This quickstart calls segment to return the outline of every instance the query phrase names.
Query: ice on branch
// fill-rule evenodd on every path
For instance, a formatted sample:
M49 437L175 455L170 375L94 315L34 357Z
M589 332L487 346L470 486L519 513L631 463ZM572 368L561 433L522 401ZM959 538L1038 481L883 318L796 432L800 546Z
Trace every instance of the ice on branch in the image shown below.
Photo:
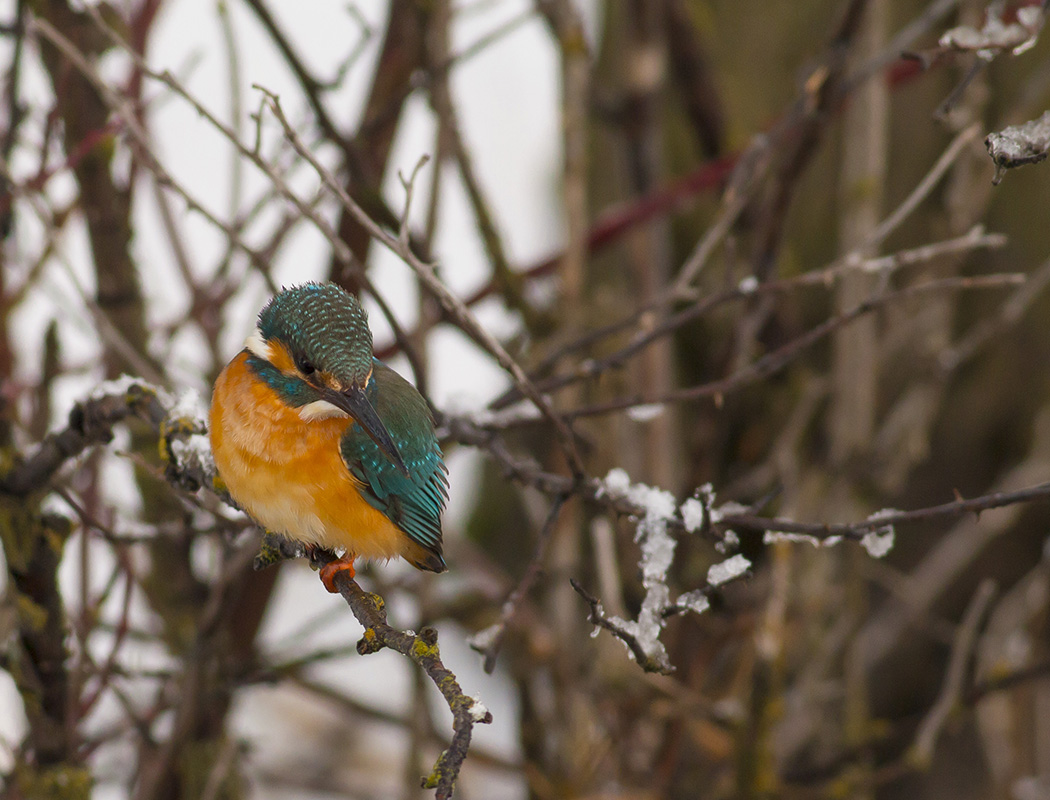
M731 501L715 506L716 497L711 484L707 483L699 487L698 494L707 513L711 525L718 525L729 516L750 514L751 509L739 503ZM721 541L716 544L716 550L721 553L731 552L737 549L740 543L738 535L731 529L722 528L721 533Z
M716 507L716 496L711 483L706 483L697 488L696 497L687 499L679 509L685 529L689 532L698 532L705 527L705 516L710 525L721 523L727 516L745 514L749 512L748 508L738 503L730 501ZM714 545L719 553L733 552L739 545L739 537L732 529L720 529L722 539Z
M1029 164L1037 163L1045 159L1050 151L1050 110L1037 119L1018 125L1006 127L1000 131L991 133L985 139L985 144L996 168L992 183L999 184L1006 170Z
M989 13L982 28L978 29L968 26L960 26L949 30L942 35L939 41L940 46L946 49L961 51L975 51L980 58L990 61L1000 52L1008 49L1014 55L1020 55L1035 45L1043 25L1044 16L1042 10L1036 7L1026 7L1016 11L1016 22L1006 23L999 13Z
M682 505L680 510L682 515L683 523L687 532L695 532L699 530L703 522L704 514L704 506L701 501L695 498L688 498Z
M888 526L866 533L862 538L860 542L861 546L874 558L882 558L890 552L894 546L895 536L895 532L893 526Z
M860 542L861 546L865 548L870 555L875 558L882 558L892 550L895 542L895 530L892 524L888 524L864 534ZM898 509L884 508L869 515L868 520L872 522L880 522L901 513Z
M801 533L769 530L764 533L763 544L769 544L787 542L808 544L816 548L825 547L834 547L843 541L842 535L833 535L821 538L808 534Z
M207 411L198 391L194 389L187 389L182 392L169 407L169 414L171 418L193 420L203 427L207 416Z
M479 694L474 694L471 698L472 703L469 709L471 719L476 723L488 723L492 721L491 713L481 700Z
M687 608L699 614L709 609L710 604L709 600L702 590L694 590L683 594L678 598L677 605Z
M116 379L102 382L90 393L87 404L104 404L122 403L131 411L147 416L159 428L161 451L166 461L165 474L169 481L189 491L195 491L203 486L214 486L216 471L207 430L207 412L198 392L194 390L187 390L176 396L160 387L139 378L124 375Z
M88 396L88 401L97 401L103 398L125 395L134 387L142 387L153 393L165 408L171 407L174 402L170 394L162 388L135 377L123 374L117 378L104 381L95 386Z
M827 546L824 541L814 536L807 534L788 532L767 530L763 535L763 544L786 543L784 542L809 544L816 548Z
M745 556L737 554L724 561L710 567L707 578L710 586L719 586L743 574L751 567L751 563Z
M616 498L619 497L625 497L627 492L631 485L629 476L626 471L620 468L615 468L610 470L603 481L601 481L597 492L599 497L606 495Z
M713 524L721 523L727 516L746 514L750 511L747 507L739 503L731 501L724 503L716 508L714 505L714 494L712 492L708 506L710 510L711 520Z
M635 538L641 549L640 564L645 595L637 620L626 620L614 616L608 620L615 629L633 638L649 662L661 671L671 671L667 653L659 638L670 609L683 607L700 612L707 606L690 592L673 602L667 582L667 574L673 560L677 542L669 530L669 523L676 520L679 509L674 497L670 492L638 483L632 483L628 474L622 469L617 468L610 471L600 485L597 493L616 499L624 499L643 511L637 522ZM703 508L697 509L687 501L688 513L693 522L697 513L702 516Z
M826 548L836 546L846 539L841 535L832 535L821 538L813 535L801 533L769 530L763 534L763 544L784 543L794 543L807 544L817 548ZM859 543L873 558L881 558L888 554L894 545L895 531L892 525L886 525L867 532L860 538ZM870 516L867 520L876 522L885 517L899 513L892 509L886 509Z
M682 504L680 511L685 529L691 533L700 531L704 524L705 516L710 516L713 522L718 514L714 507L716 496L711 483L706 483L698 487L694 497L689 498Z
M715 549L720 553L727 553L737 550L740 544L739 536L732 530L727 529L723 532L721 541L715 544Z
M634 406L627 409L626 414L633 421L642 423L650 421L655 419L662 415L665 409L665 405L661 403L650 403Z

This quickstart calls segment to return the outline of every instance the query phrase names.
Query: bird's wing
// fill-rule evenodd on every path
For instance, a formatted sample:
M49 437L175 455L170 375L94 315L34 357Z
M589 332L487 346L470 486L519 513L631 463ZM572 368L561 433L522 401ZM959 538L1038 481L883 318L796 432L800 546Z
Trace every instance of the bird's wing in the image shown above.
M447 472L434 430L429 406L415 388L394 371L377 361L373 373L377 386L373 398L374 408L396 444L408 471L407 476L399 470L356 423L348 428L341 441L341 455L350 472L363 484L362 495L367 502L385 515L412 539L437 557L442 569L440 517L447 500Z

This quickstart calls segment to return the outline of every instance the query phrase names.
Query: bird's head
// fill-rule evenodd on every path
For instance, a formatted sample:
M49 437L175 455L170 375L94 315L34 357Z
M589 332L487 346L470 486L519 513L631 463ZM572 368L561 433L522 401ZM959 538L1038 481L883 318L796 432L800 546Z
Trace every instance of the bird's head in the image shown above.
M353 296L334 284L309 283L285 289L273 297L260 313L257 328L246 341L246 347L255 358L261 361L268 374L267 379L283 401L296 408L302 418L309 421L347 415L355 420L401 472L408 472L396 445L369 399L373 367L372 337L364 310Z

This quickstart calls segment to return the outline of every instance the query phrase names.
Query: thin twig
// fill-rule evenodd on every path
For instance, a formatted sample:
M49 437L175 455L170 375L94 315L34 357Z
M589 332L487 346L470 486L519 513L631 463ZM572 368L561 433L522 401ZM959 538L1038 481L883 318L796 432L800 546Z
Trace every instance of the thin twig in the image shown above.
M936 743L954 708L962 701L966 687L967 668L975 646L979 627L996 592L995 582L986 578L979 585L962 619L953 643L948 667L940 693L918 728L908 758L919 765L929 765L932 761Z
M710 397L720 400L728 394L779 372L801 355L804 351L850 323L895 301L908 297L934 292L998 288L1003 288L1023 283L1025 279L1023 275L1012 273L971 278L948 278L924 283L876 296L815 326L806 332L727 377L695 386L676 389L660 396L646 398L636 397L622 398L563 413L567 419L605 414L649 403L662 404L697 400ZM600 364L589 368L588 375L601 374Z
M522 602L541 574L553 531L561 508L568 499L568 495L559 495L554 499L546 520L539 534L539 539L534 556L521 580L503 603L499 620L480 634L472 638L471 647L484 656L483 666L486 673L492 673L508 627L517 614Z
M599 599L587 592L576 579L570 577L570 585L589 606L588 621L609 632L624 643L630 651L636 662L647 672L656 672L660 674L669 674L667 668L655 663L646 652L634 635L610 619L606 614Z
M968 499L958 499L952 502L908 511L898 511L882 514L855 523L806 523L784 518L768 518L750 514L726 514L719 523L734 530L768 531L805 534L820 539L838 536L854 540L859 539L869 532L900 524L954 517L1024 503L1050 499L1050 482L1010 492L997 492Z

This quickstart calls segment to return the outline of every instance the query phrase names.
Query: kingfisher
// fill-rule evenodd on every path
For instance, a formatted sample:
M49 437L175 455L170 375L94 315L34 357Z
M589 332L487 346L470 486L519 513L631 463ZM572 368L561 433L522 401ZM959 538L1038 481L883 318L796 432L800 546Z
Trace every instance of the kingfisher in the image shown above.
M402 557L421 570L439 573L447 569L442 553L441 515L447 500L447 474L429 406L414 386L373 356L373 340L364 309L353 295L332 283L307 283L282 290L261 310L255 330L216 380L210 414L210 438L218 473L233 498L261 527L305 544L309 553L318 547L343 553L320 569L325 587L335 594L335 576L344 570L353 578L355 558L382 559Z

